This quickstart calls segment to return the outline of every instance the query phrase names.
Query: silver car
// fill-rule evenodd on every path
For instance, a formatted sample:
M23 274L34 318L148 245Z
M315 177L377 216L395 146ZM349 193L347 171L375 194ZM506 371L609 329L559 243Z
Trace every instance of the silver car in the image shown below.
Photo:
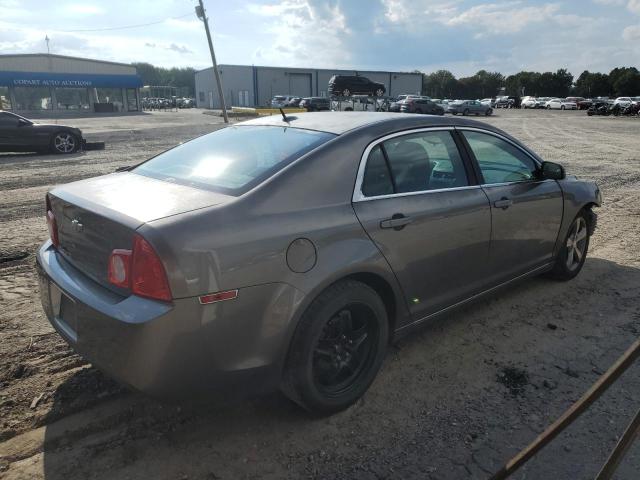
M378 372L390 342L439 315L515 281L546 272L557 279L568 280L577 275L584 263L597 216L591 210L602 203L597 185L565 175L562 166L545 161L509 135L492 126L464 119L365 112L335 112L263 117L231 126L182 144L131 169L54 188L45 197L50 237L36 255L43 308L55 329L78 353L121 382L159 397L181 397L229 389L252 391L280 389L307 410L326 413L346 408L364 394Z

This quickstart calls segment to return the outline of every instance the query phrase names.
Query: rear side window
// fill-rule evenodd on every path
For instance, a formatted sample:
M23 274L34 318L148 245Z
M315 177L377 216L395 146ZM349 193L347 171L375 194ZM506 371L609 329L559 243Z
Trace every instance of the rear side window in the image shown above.
M368 158L362 185L362 194L369 197L392 193L408 193L466 186L469 184L463 162L456 145L449 131L435 131L433 132L423 132L395 137L374 148Z
M519 149L507 142L492 135L470 131L464 131L463 133L479 165L485 184L507 183L533 180L537 178L538 167L534 161Z
M335 134L285 127L257 126L230 126L180 145L153 158L131 171L134 173L162 180L220 192L232 195L239 195L260 183L290 163L313 149L335 137Z

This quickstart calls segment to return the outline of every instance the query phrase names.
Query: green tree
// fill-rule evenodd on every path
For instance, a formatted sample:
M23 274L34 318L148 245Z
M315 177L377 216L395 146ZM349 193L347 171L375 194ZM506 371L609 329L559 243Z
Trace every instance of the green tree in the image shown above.
M575 91L576 95L590 98L602 96L611 96L612 90L608 75L600 73L592 73L586 70L578 77L575 83Z
M640 90L640 74L637 69L633 68L628 68L613 77L616 79L612 81L612 85L615 96L636 96Z

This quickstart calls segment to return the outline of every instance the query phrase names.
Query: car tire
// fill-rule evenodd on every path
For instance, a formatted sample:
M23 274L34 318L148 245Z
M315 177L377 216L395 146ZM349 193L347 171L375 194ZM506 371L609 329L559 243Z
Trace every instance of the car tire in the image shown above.
M565 106L563 105L561 105L560 109L563 110L565 110Z
M592 216L589 211L583 209L574 219L569 229L558 254L553 268L550 273L551 278L561 281L567 281L573 279L581 270L587 257L590 238Z
M383 96L385 92L380 88L378 88L374 93L374 95L378 97L382 97Z
M467 109L466 108L463 112L463 116L467 116L469 114L469 110Z
M50 141L50 149L52 153L59 154L68 154L76 152L80 146L80 141L78 137L72 133L67 131L60 131L53 134Z
M547 110L550 110L551 108L550 104L549 106L548 104L546 107Z
M493 110L490 108L485 111L485 116L491 116L493 114Z
M289 398L308 411L317 414L330 414L347 408L359 399L367 390L377 374L384 359L389 337L388 319L385 305L375 291L366 284L353 280L342 280L329 287L314 300L302 316L292 340L282 380L282 391Z
M346 88L344 90L343 88L342 95L344 97L348 97L352 94L351 93L350 89Z

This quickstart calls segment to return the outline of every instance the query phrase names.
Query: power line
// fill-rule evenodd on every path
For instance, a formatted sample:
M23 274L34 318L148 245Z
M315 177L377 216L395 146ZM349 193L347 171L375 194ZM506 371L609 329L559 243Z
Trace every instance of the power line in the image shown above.
M191 12L189 13L175 17L169 17L158 21L141 24L130 25L124 26L103 28L97 29L86 29L64 30L57 30L58 32L63 33L90 32L95 32L108 31L138 28L155 25L163 23L168 20L175 20L187 17L187 16L191 16L194 14Z

